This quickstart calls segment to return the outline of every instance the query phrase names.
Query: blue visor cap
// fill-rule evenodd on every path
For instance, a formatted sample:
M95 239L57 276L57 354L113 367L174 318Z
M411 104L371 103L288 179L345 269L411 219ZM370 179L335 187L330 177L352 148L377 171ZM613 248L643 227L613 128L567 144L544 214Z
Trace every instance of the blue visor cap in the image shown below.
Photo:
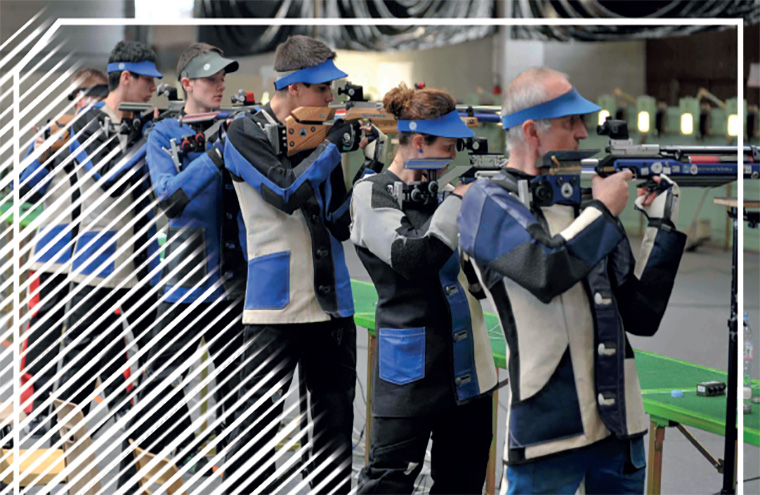
M556 98L523 110L507 115L502 118L503 128L506 129L520 125L528 120L550 119L574 115L581 115L599 111L601 107L587 100L580 95L574 87L570 91Z
M107 64L107 72L109 73L122 71L126 71L145 76L159 78L163 78L163 74L158 71L154 62L147 60L139 62L115 62Z
M291 84L298 83L320 84L329 82L338 79L345 78L349 75L336 67L332 59L329 60L313 66L298 70L279 79L275 83L276 90L281 90Z
M397 123L397 128L399 132L405 132L418 133L440 137L455 138L469 138L474 136L474 131L468 127L462 120L458 112L455 110L447 114L433 119L411 121L405 120L399 120Z

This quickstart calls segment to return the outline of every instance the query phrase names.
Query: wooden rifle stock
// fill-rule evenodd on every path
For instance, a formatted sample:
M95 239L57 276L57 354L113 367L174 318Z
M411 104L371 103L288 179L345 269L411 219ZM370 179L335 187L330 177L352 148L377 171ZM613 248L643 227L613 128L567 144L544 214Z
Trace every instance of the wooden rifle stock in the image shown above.
M343 109L339 107L300 107L294 110L285 120L285 126L287 141L287 157L302 151L316 148L326 137L332 123L326 122L335 120L336 111ZM385 134L397 133L397 121L393 115L373 106L360 106L356 105L346 109L341 118L346 121L362 120L368 121L380 131ZM468 127L477 127L479 123L477 117L468 117L461 117Z

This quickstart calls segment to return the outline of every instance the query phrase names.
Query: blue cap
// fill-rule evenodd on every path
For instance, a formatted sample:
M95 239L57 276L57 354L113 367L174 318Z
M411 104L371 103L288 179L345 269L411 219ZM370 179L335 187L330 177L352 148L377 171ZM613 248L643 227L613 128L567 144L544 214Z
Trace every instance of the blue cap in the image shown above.
M573 115L581 115L599 111L601 107L587 100L580 95L574 87L570 91L558 97L548 101L513 113L502 117L503 128L506 129L520 125L528 120L550 119Z
M163 78L163 74L158 71L154 62L148 60L144 60L140 62L115 62L107 64L107 72L110 73L114 72L127 71L141 75L158 78Z
M468 138L474 136L474 131L468 127L462 120L458 112L455 110L449 113L433 119L419 120L399 120L397 123L397 128L399 132L409 132L418 133L441 137L454 138Z
M347 74L336 67L332 59L329 59L319 64L295 71L275 81L275 86L276 90L282 89L291 84L298 83L320 84L347 77Z

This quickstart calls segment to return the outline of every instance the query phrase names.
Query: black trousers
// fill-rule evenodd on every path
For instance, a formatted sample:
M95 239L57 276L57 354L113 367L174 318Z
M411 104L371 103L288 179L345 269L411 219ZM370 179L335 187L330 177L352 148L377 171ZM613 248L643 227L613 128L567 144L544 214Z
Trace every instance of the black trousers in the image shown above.
M264 481L275 472L275 449L264 453L264 446L274 438L282 420L284 401L274 405L288 390L297 364L309 393L313 423L312 453L310 462L304 469L315 474L310 484L314 490L327 478L333 478L318 489L320 493L349 493L351 485L351 436L353 428L353 406L356 378L356 328L352 318L344 318L327 322L283 325L248 325L245 329L245 358L250 358L243 370L236 418L243 416L245 420L234 430L231 442L232 448L223 467L226 481L243 470L243 464L257 456L262 456L244 471L238 480L226 483L226 493L269 493L277 489L276 483L264 486ZM234 462L231 457L242 450L240 457ZM259 399L264 399L262 405L253 407ZM243 399L249 391L253 391L249 398Z
M120 289L98 288L72 283L70 289L73 294L69 307L74 308L80 302L84 302L77 308L72 310L66 320L66 331L64 335L64 351L63 366L73 363L70 369L63 374L59 382L58 396L65 400L78 404L85 404L83 411L88 415L97 377L104 381L118 373L118 369L124 364L126 353L125 341L120 335L124 330L118 311L123 314L130 326L138 348L147 334L146 330L155 321L155 309L150 310L155 301L153 297L147 298L145 302L137 304L148 288ZM121 392L120 387L110 386L106 388L106 395ZM97 344L93 344L102 334L106 337ZM98 357L104 346L108 349L103 355ZM73 377L82 369L86 370L77 378ZM99 324L95 322L104 315L107 315ZM84 336L78 343L74 344L74 339ZM122 380L121 375L117 382Z
M64 366L72 363L71 368L60 377L57 395L63 400L84 405L83 412L88 415L98 376L102 382L116 374L126 358L126 347L123 338L119 336L124 330L117 310L123 314L130 326L138 347L144 346L143 340L148 333L147 328L155 321L154 297L149 297L142 303L138 303L149 288L143 287L130 290L99 288L72 283L69 290L74 294L70 302L71 309L82 300L83 304L69 313L64 334ZM123 472L119 477L119 487L136 474L131 457L125 457L121 462L120 468ZM108 398L126 393L121 376L115 381L123 386L108 386L105 391ZM110 411L118 406L118 398L108 402ZM118 445L107 451L115 453L121 449L122 445ZM106 337L97 344L93 343L101 334ZM103 356L97 357L105 345L107 349ZM76 344L72 343L79 335L84 337ZM95 323L102 315L107 315L100 323ZM85 370L80 377L74 378L80 370ZM132 406L128 403L120 407L127 409ZM105 457L108 452L101 452Z
M243 326L242 322L243 304L240 300L209 303L201 303L183 315L189 305L182 303L160 303L157 316L157 324L151 333L148 371L140 385L138 407L142 408L136 416L130 429L134 438L141 436L147 429L158 424L159 428L139 443L141 447L157 454L170 442L179 441L179 451L194 439L194 433L191 427L192 420L182 388L178 387L178 381L169 381L168 377L184 364L191 360L202 337L208 344L211 358L217 371L216 382L221 384L229 377L227 382L217 388L215 395L218 417L222 410L230 411L235 401L237 392L231 393L238 381L235 363L231 362L231 355L243 345ZM173 329L159 339L158 334L173 323ZM156 397L143 404L153 391L158 391ZM160 407L159 404L168 395L172 397ZM178 404L182 406L170 415L170 410ZM178 380L184 380L188 373L186 369ZM191 342L195 344L182 351L183 346ZM213 322L221 313L225 314L218 321ZM159 372L159 368L168 363L167 367ZM170 344L171 339L178 336L177 340ZM216 431L221 435L222 427Z
M44 272L39 272L31 276L37 276L39 280L39 302L31 310L31 314L25 334L25 341L24 348L27 352L23 362L22 373L29 374L29 379L22 387L22 397L27 393L34 393L38 396L33 400L33 409L44 401L49 395L56 369L54 364L43 372L43 368L48 364L57 362L60 345L56 342L62 335L65 310L63 303L60 308L54 309L68 294L68 285L67 276ZM35 412L44 415L41 411Z
M373 417L369 464L360 472L358 494L411 494L414 490L414 482L422 469L427 445L432 434L431 467L432 486L430 494L481 494L485 480L492 435L492 397L488 395L438 414L419 417L400 418L390 417Z

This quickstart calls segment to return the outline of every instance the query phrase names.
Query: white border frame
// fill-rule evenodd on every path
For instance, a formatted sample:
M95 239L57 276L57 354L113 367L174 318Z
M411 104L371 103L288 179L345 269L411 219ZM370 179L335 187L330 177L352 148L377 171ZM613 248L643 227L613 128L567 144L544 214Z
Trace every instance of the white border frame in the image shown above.
M344 19L329 18L241 19L231 18L166 20L159 22L146 19L96 18L62 18L55 21L22 59L0 80L0 84L6 82L8 77L13 77L13 142L14 158L13 181L14 186L12 214L14 219L20 218L18 189L20 174L20 88L19 83L21 71L48 43L59 28L66 26L205 26L216 25L267 26L271 25L288 26L312 25L317 26L450 26L454 25L471 26L573 26L718 26L735 27L737 31L737 85L738 117L740 122L744 122L744 90L743 86L744 30L743 19L678 19L670 18L648 19L527 19L505 18L429 19ZM737 257L737 328L738 352L743 353L743 334L741 330L744 301L744 232L743 223L740 219L737 243L740 250ZM742 399L743 395L743 366L738 366L737 437L736 478L737 494L743 494L744 456ZM19 411L20 399L17 389L20 383L20 347L16 344L21 341L18 311L14 310L12 319L14 344L13 349L14 411ZM19 223L13 222L13 241L13 306L17 309L20 303L19 284ZM743 173L743 157L744 133L740 132L737 137L738 155L737 199L741 206L744 200ZM14 458L19 459L19 429L14 427ZM14 463L14 480L19 480L19 465ZM14 494L19 495L19 484L14 482Z

